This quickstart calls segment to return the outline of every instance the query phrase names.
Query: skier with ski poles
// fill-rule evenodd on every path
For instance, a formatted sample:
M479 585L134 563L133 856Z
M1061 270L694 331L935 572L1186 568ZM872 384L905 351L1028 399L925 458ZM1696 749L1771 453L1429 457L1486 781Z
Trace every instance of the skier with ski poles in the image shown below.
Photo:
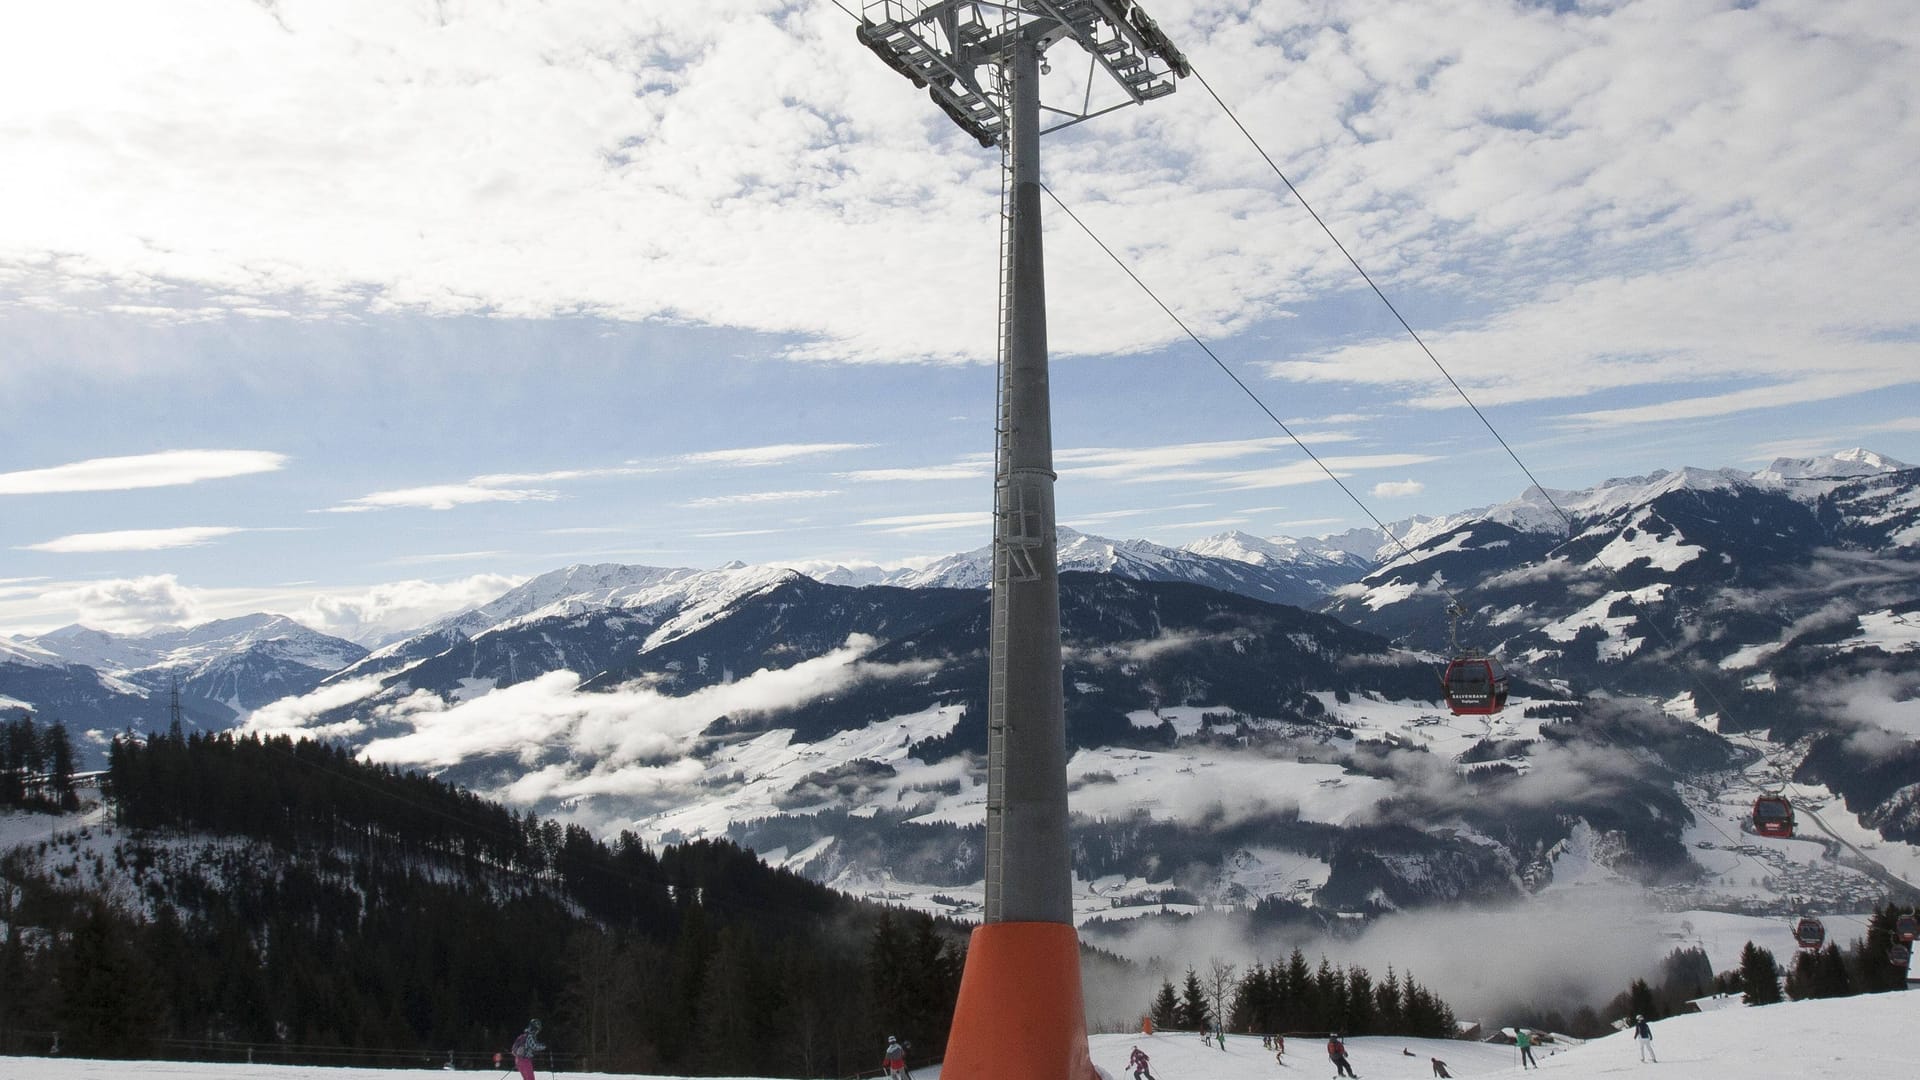
M535 1080L534 1056L547 1047L538 1039L541 1026L538 1019L529 1020L527 1028L514 1039L510 1051L514 1059L514 1065L523 1080Z
M1523 1071L1530 1066L1537 1069L1539 1066L1532 1053L1532 1038L1528 1030L1524 1028L1518 1028L1516 1036L1516 1044L1519 1050Z
M1128 1062L1128 1069L1132 1071L1134 1080L1156 1080L1150 1070L1148 1056L1136 1046L1132 1050Z

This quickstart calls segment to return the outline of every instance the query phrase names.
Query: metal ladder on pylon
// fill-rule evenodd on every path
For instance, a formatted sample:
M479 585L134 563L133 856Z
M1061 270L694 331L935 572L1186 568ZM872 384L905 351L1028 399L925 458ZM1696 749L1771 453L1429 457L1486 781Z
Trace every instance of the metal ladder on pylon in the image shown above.
M1016 578L1016 555L1008 541L1007 515L1021 513L1018 494L1007 475L1011 418L1011 401L1006 370L1011 341L1013 266L1013 171L1009 131L1002 136L998 321L996 348L995 503L993 550L993 599L991 616L988 709L988 748L985 880L985 921L994 922L1000 918L1004 867L1006 748L1008 718L1008 634L1010 613L1006 586ZM1006 73L996 65L991 75L997 98L1006 102Z

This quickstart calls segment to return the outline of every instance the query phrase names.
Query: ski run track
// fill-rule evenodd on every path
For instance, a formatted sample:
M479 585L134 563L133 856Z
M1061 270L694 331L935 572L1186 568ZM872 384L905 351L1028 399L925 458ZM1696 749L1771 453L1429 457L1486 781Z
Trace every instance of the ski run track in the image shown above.
M1637 1075L1687 1080L1920 1080L1920 993L1894 993L1733 1009L1670 1018L1652 1025L1658 1064L1643 1064L1630 1034L1622 1033L1578 1045L1537 1047L1541 1076L1566 1080ZM1109 1080L1132 1080L1123 1067L1136 1044L1150 1055L1155 1080L1317 1080L1334 1075L1321 1039L1288 1039L1284 1068L1255 1036L1229 1036L1224 1052L1189 1034L1165 1033L1153 1036L1097 1034L1090 1039L1095 1064ZM105 1061L37 1058L0 1058L0 1078L7 1080L174 1080L396 1080L422 1077L428 1070ZM1516 1049L1499 1044L1359 1036L1348 1041L1352 1065L1363 1080L1425 1080L1433 1075L1429 1058L1440 1056L1455 1077L1520 1076ZM938 1080L938 1068L914 1070L914 1080ZM499 1075L470 1069L464 1075ZM583 1079L614 1074L572 1074Z

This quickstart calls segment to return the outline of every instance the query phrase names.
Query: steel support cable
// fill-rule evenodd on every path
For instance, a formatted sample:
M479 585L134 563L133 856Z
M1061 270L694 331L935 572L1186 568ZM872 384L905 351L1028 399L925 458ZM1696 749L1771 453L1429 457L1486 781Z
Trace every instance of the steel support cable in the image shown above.
M1584 536L1576 535L1576 525L1570 513L1564 509L1524 462L1380 287L1234 112L1210 85L1196 67L1193 74L1210 96L1360 276L1463 401L1567 526L1569 543L1577 543L1586 548L1590 559L1601 566L1617 586L1621 586L1626 599L1637 607L1641 606L1624 587L1620 574ZM1412 554L1359 499L1322 464L1309 448L1281 423L1282 429L1354 500L1410 560ZM1155 296L1123 263L1122 268L1186 331L1231 378L1271 416L1273 415L1192 331ZM1733 713L1719 695L1697 672L1689 672L1692 681L1722 714L1732 718ZM1675 649L1675 642L1653 619L1647 618L1646 625L1670 652ZM1049 189L1048 194L1092 237L1091 231ZM1761 757L1781 778L1784 788L1786 772L1773 762L1769 754ZM1733 840L1709 818L1705 822L1728 841ZM1094 236L1095 241L1118 263L1118 257ZM1452 592L1446 591L1449 598L1458 603ZM1742 774L1742 781L1753 783ZM1736 858L1747 858L1736 851ZM1766 790L1754 784L1756 790Z
M1575 521L1538 479L1345 245L1196 67L1192 74L1360 276L1560 518L1567 524L1569 543L1585 540L1575 534ZM1042 183L1042 190L1217 366L1366 515L1410 562L1414 553L1260 397L1111 249L1051 188ZM1724 715L1733 716L1719 695L1695 673L1692 680ZM1589 555L1619 586L1621 574L1589 543L1584 543ZM1646 625L1670 651L1676 643L1650 618ZM1706 823L1730 843L1734 839L1709 818ZM1458 596L1443 584L1440 590L1458 607ZM833 3L858 21L858 17L837 0ZM1778 772L1777 768L1764 753L1761 758ZM1748 858L1735 850L1736 859ZM1638 606L1629 593L1625 597Z
M1468 407L1567 526L1569 543L1581 543L1585 537L1575 535L1575 521L1539 480L1379 286L1227 104L1195 67L1193 75L1254 149L1333 243ZM1592 561L1602 566L1630 604L1642 607L1625 588L1619 573L1590 543L1583 543ZM1721 713L1731 718L1733 712L1707 682L1696 673L1689 672L1692 681ZM1654 619L1647 618L1645 623L1670 653L1677 646Z
M1160 298L1154 290L1049 187L1043 183L1040 187L1058 207L1181 329L1246 396L1358 507L1407 558L1412 559L1413 553L1388 526L1218 355L1192 328ZM1443 585L1441 590L1457 604L1457 597Z
M1559 506L1550 493L1538 480L1387 296L1272 158L1207 81L1197 67L1192 70L1195 78L1309 214L1457 393L1553 508L1567 523L1571 534L1572 518Z

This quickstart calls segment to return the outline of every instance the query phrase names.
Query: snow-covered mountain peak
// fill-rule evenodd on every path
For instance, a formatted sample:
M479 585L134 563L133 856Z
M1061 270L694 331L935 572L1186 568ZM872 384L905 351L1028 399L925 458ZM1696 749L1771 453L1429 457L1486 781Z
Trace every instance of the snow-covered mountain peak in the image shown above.
M14 663L30 666L55 666L61 663L60 657L25 639L0 638L0 663Z
M1278 562L1292 562L1299 558L1302 552L1303 541L1292 537L1263 538L1238 530L1232 530L1195 541L1184 546L1185 551L1260 565Z
M1805 458L1778 457L1765 469L1753 475L1757 481L1778 483L1797 480L1845 479L1903 471L1914 467L1876 452L1856 447L1831 454Z
M149 669L201 671L208 665L242 653L264 649L278 659L329 672L359 657L359 648L316 631L285 615L262 612L206 622L187 627L161 626L136 634L114 634L77 625L64 627L26 642L63 662L87 666L108 675L122 676Z

